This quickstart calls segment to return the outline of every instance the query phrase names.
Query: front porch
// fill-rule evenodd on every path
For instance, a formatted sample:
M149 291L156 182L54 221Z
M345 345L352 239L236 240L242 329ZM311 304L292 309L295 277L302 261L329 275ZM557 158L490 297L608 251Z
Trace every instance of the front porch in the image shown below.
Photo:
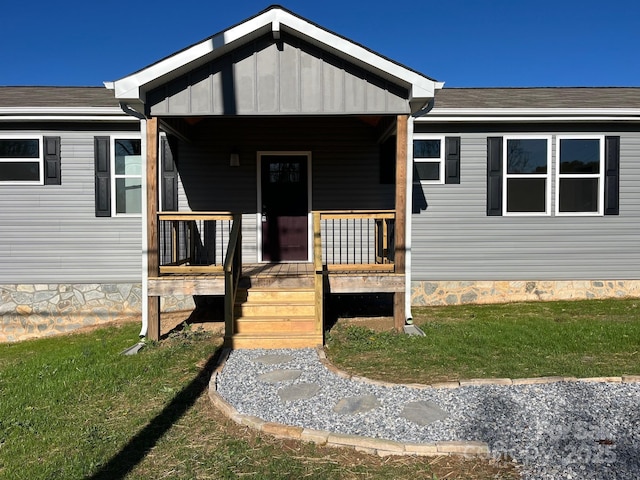
M147 300L143 318L143 334L158 339L160 331L160 298L164 295L217 295L225 298L225 337L229 346L313 346L323 342L323 302L328 295L344 293L388 293L394 295L394 316L397 329L405 323L407 268L410 262L409 240L413 162L411 151L413 117L428 111L441 84L275 5L250 19L176 53L110 85L125 110L142 119L145 163L140 181L145 192L143 200L144 295Z
M405 278L396 265L398 253L395 247L395 230L396 214L392 211L312 212L313 234L312 261L242 263L242 215L220 212L161 212L156 215L158 246L158 275L148 277L148 296L150 311L157 309L149 318L148 337L158 340L161 329L159 298L166 295L224 296L225 344L234 348L295 348L312 347L323 343L324 325L324 305L328 295L348 293L390 293L394 295L394 315L396 328L401 328L405 321L404 310Z

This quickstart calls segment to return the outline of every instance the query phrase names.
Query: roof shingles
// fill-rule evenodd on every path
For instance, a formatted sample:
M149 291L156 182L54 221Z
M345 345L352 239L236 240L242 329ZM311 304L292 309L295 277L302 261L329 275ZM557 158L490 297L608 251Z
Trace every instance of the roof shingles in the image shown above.
M582 109L595 108L640 108L640 87L544 87L514 88L445 88L436 92L434 108L452 109L519 108L578 108Z
M43 87L37 86L9 86L0 88L0 108L39 108L48 107L55 108L78 107L118 107L119 103L115 98L113 92L103 87L57 87L47 86Z

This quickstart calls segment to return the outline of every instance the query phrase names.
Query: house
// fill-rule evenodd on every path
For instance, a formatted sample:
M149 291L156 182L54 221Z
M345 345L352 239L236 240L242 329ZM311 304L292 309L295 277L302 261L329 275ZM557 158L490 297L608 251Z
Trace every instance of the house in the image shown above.
M443 84L275 5L243 22L103 87L0 87L0 310L3 320L0 341L37 336L142 313L141 335L159 338L162 310L193 308L195 297L212 296L225 299L225 340L232 347L295 347L322 344L324 302L334 294L385 294L393 296L395 325L400 328L411 315L411 305L640 296L640 161L640 88L489 88L447 89Z

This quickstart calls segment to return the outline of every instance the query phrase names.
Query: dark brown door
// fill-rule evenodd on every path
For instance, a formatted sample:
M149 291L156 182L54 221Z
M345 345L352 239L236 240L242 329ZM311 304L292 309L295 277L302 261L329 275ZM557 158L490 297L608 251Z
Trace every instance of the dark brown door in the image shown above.
M308 261L308 160L306 155L262 155L261 160L262 240L263 260L275 262L282 261Z

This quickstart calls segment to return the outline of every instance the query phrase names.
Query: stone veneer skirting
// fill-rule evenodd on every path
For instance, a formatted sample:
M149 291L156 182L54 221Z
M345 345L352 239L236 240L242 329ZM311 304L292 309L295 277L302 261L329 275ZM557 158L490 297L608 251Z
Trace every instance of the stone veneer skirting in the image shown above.
M111 284L8 284L0 285L0 342L11 342L68 332L84 327L102 324L121 319L134 319L140 315L142 306L141 283L115 283ZM604 280L582 281L421 281L412 282L412 306L423 306L502 303L520 301L540 301L640 297L640 280ZM192 296L171 296L161 298L161 311L190 311L196 307Z
M0 285L0 342L12 342L73 331L83 327L97 325L123 319L134 319L140 316L142 307L141 283L118 283L116 284L8 284ZM195 305L192 297L177 296L161 298L161 311L193 310Z
M412 281L411 303L415 306L434 306L468 304L479 304L502 303L526 301L544 301L640 297L640 280L576 280L572 281Z

